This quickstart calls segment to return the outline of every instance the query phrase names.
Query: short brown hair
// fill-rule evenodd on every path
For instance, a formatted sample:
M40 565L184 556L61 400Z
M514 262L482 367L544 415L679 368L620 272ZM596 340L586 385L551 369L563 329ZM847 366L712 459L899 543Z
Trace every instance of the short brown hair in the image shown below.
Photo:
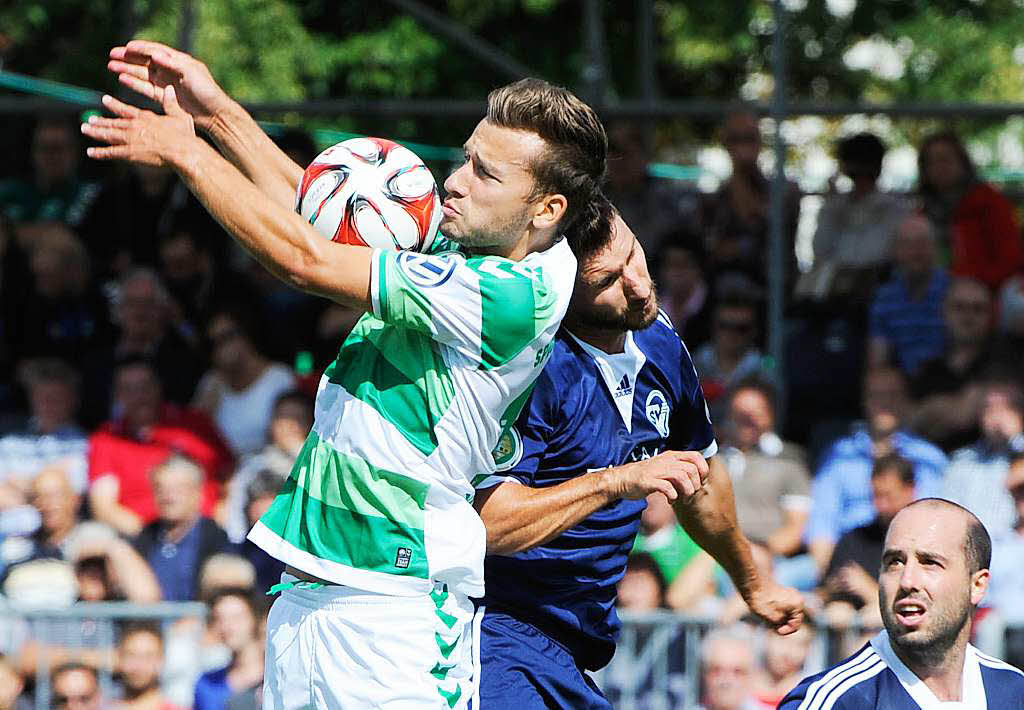
M587 202L596 195L605 177L608 146L605 130L594 110L565 88L556 86L537 78L526 78L494 90L489 94L486 118L492 124L506 128L531 131L541 137L547 144L547 149L528 167L536 183L530 199L535 199L545 194L563 194L568 203L561 225L562 232L569 228Z
M599 192L582 206L575 219L564 231L566 240L577 259L581 263L604 250L612 241L614 220L617 213L616 209L602 192Z

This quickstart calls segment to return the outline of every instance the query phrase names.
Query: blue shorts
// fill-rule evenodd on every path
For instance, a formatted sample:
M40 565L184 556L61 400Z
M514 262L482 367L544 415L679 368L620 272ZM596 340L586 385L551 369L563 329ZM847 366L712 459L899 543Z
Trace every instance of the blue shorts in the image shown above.
M475 710L532 710L536 708L579 710L611 710L612 706L589 676L579 668L566 648L540 630L505 613L481 607L482 619L478 619L480 672L478 694L471 707Z

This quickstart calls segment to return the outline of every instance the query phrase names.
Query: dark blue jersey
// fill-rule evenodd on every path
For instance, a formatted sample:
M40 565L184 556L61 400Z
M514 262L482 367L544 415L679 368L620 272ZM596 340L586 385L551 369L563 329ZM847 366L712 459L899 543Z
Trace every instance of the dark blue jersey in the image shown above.
M563 329L556 338L553 352L517 422L495 454L499 472L477 486L486 488L503 479L537 487L552 486L593 471L649 458L667 449L700 451L710 456L717 450L707 409L689 353L663 313L651 327L628 335L625 354L608 357L584 345ZM622 499L598 511L557 538L541 546L510 556L487 556L485 563L486 596L482 603L536 626L569 649L580 666L589 669L601 668L611 659L620 623L615 611L616 585L622 577L647 502Z
M851 657L831 668L805 679L780 702L778 710L860 710L864 708L877 708L881 710L918 710L938 707L940 703L930 689L905 666L895 654L884 630ZM964 665L961 707L975 709L1024 710L1024 673L1008 664L980 652L968 645Z

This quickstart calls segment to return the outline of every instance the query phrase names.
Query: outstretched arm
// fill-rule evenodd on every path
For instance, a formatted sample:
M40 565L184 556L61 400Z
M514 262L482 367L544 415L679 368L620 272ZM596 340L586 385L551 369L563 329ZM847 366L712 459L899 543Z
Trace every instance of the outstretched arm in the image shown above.
M83 134L108 145L88 148L87 154L94 159L117 160L173 168L219 223L269 271L296 288L332 299L351 307L368 310L372 307L369 293L372 250L366 247L331 242L320 235L294 211L270 200L210 146L195 135L192 117L177 104L174 87L168 86L163 91L164 116L125 104L109 96L102 97L104 104L117 118L92 117L82 128Z
M802 624L803 604L800 594L795 590L781 587L760 575L752 558L750 544L738 526L731 478L717 455L709 460L710 472L705 485L692 496L676 499L674 506L678 519L688 534L726 570L752 612L766 620L781 634L793 633Z
M668 451L646 460L592 472L551 487L539 488L508 482L478 492L474 503L487 529L487 554L509 555L543 544L557 537L601 508L619 499L641 499L654 492L661 492L672 501L681 496L691 496L699 489L708 474L708 464L700 453Z
M242 106L225 93L213 78L205 64L190 55L159 43L134 39L126 45L113 48L110 53L109 70L117 74L121 84L161 105L165 87L172 86L183 109L194 118L196 126L210 136L227 159L273 201L292 209L303 170L269 138Z

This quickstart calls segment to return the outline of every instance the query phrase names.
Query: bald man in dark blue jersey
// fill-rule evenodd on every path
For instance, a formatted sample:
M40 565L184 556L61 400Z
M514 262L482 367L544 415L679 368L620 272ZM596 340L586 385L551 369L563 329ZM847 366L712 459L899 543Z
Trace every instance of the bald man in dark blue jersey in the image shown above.
M480 673L475 708L611 708L586 672L602 668L612 657L620 623L615 612L616 590L638 530L647 495L660 491L673 502L681 524L729 573L752 610L784 634L801 624L803 609L800 595L759 576L751 559L749 544L738 529L730 479L715 455L718 447L691 357L666 316L659 309L641 245L610 204L598 200L566 235L580 263L573 299L549 360L517 422L507 431L495 452L496 472L476 479L476 506L487 528L486 595L478 609Z

